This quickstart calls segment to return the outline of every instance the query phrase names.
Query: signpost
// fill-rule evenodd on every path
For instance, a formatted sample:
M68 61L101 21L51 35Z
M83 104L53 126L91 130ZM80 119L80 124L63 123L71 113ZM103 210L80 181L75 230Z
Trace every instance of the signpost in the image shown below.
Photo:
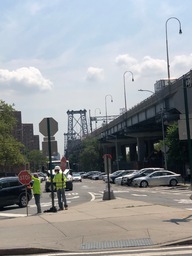
M58 130L58 125L57 121L52 118L53 117L47 117L49 118L44 118L39 124L39 130L43 135L48 137L48 142L49 160L49 166L51 178L51 192L52 202L52 206L50 210L47 211L50 212L57 212L57 210L55 206L54 205L54 194L53 181L52 164L52 158L51 151L52 153L51 146L51 136L53 136Z
M64 157L62 157L61 162L61 166L60 166L63 172L66 168L66 158Z
M24 185L26 186L26 201L27 207L26 209L27 213L27 217L28 215L28 198L27 189L27 185L29 185L32 179L32 178L31 174L27 171L26 170L22 170L18 175L19 182Z
M112 156L109 154L105 154L103 155L105 168L107 176L107 192L105 189L103 195L103 200L108 200L115 199L114 195L112 190L110 190L110 184L109 173L112 172L108 169L110 169Z

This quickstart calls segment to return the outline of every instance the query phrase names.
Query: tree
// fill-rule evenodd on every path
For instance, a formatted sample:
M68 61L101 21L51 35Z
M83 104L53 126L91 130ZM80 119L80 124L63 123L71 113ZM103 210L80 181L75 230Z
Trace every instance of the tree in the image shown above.
M98 139L93 139L87 138L89 139L85 139L82 143L82 150L79 156L80 166L83 171L100 171L101 169L101 164L102 158L100 154L99 144L97 140Z
M36 172L37 170L42 169L42 166L46 166L47 164L47 159L43 154L41 151L37 150L33 150L28 153L28 158L27 156L30 165L30 169L32 172Z
M0 100L0 164L1 168L5 173L11 171L14 166L24 164L25 160L23 154L22 156L21 149L24 147L22 143L18 142L13 136L13 130L16 124L16 120L13 114L14 110L12 106L5 103L4 101Z
M168 153L168 159L169 165L174 166L176 167L174 168L181 168L183 169L186 162L188 162L187 144L186 141L183 141L179 140L178 124L176 122L167 127L167 132L165 142L166 140L166 144L169 148Z

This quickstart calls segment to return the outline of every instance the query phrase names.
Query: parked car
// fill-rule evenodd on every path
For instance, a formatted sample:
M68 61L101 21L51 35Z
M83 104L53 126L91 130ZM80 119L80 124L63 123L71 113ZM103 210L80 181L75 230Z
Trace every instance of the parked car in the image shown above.
M64 172L65 176L66 174L67 179L66 186L66 190L70 190L71 191L73 190L73 186L72 175L70 174L71 170L72 169L66 169ZM47 192L51 192L51 178L49 175L49 179L46 181L45 182L45 191ZM53 181L53 190L55 193L56 189L56 185ZM54 169L53 172L53 178L55 174L54 173Z
M98 171L92 171L88 172L82 175L82 178L85 178L83 179L87 178L91 179L94 174L97 174L101 172Z
M37 172L38 176L43 178L41 179L44 181L45 181L49 178L48 177L46 173L41 172Z
M126 174L130 173L130 170L122 170L120 171L118 172L120 173L112 174L110 177L110 183L115 183L115 179L119 177L121 177Z
M128 170L128 173L122 176L120 176L116 178L115 179L115 184L120 185L124 185L123 180L124 178L129 177L127 176L135 172L136 174L137 170Z
M112 175L113 175L113 176L118 174L121 173L122 170L118 170L114 172L109 174L109 180ZM104 176L103 174L103 179L106 183L108 180L108 175L106 174Z
M82 178L80 174L81 173L73 173L72 178L73 183L75 181L77 181L82 182Z
M19 181L18 177L14 176L15 177L6 177L0 178L0 208L2 208L6 206L15 205L15 204L19 206L20 207L26 207L28 203L32 198L32 192L30 186L25 187L27 186L21 184ZM26 194L26 190L27 188L27 192Z
M125 178L123 178L123 183L127 184L129 186L131 185L133 180L136 178L143 176L145 176L152 173L152 172L161 170L164 168L150 167L149 168L145 168L141 169L134 173L129 175Z
M181 174L177 174L171 171L165 170L158 170L160 171L156 171L141 177L135 178L132 183L134 187L135 186L143 187L154 186L161 186L163 185L176 186L181 178Z
M104 172L100 172L100 173L92 175L91 179L94 180L102 180L103 178Z

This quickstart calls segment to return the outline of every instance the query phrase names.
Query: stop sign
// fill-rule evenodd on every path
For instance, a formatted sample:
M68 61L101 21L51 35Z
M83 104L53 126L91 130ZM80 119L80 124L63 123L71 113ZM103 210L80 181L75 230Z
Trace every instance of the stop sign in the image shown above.
M53 136L58 130L58 124L56 120L51 117L49 118L44 118L39 124L39 130L44 136L48 136L48 124L49 122L50 136Z
M60 166L63 171L66 169L66 158L64 157L62 157Z
M32 178L29 172L25 170L22 170L18 175L19 182L24 185L27 185L31 182Z

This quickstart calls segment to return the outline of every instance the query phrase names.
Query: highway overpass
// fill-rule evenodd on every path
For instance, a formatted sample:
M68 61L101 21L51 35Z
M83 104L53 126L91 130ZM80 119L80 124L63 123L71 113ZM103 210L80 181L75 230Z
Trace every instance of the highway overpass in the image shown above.
M115 166L120 168L127 167L126 162L126 154L129 150L130 161L133 163L139 163L141 164L148 161L148 159L153 157L154 151L154 144L163 138L163 133L164 131L166 136L166 127L171 124L171 123L180 119L180 113L185 115L186 105L185 106L186 99L184 96L184 82L187 87L186 91L188 96L188 106L189 113L192 113L192 90L191 86L192 82L192 71L190 71L181 77L170 82L170 84L163 86L153 94L145 100L136 105L109 123L95 130L88 135L88 137L97 138L103 147L105 153L110 153L113 158ZM162 162L162 157L160 156L158 166L160 163L163 167L165 162ZM185 133L183 130L181 133Z

